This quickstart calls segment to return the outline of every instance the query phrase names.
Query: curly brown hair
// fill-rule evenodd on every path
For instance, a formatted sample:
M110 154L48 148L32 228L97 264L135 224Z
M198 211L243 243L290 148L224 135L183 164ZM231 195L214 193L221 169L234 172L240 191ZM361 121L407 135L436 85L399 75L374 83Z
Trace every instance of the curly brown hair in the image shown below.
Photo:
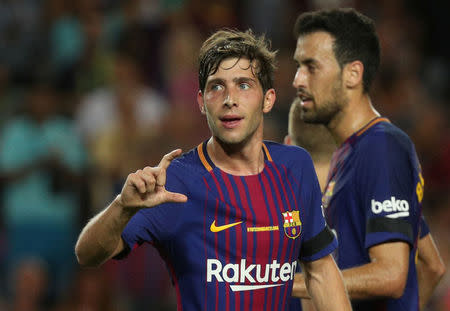
M203 44L200 50L198 61L199 67L198 71L199 77L199 86L202 93L206 85L207 78L216 72L220 64L224 59L232 57L243 58L248 59L251 63L256 59L256 74L262 86L264 92L273 87L273 75L276 68L275 57L277 52L270 50L271 46L270 41L266 39L264 35L259 36L255 36L250 29L244 32L228 29L224 29L216 32L207 39Z

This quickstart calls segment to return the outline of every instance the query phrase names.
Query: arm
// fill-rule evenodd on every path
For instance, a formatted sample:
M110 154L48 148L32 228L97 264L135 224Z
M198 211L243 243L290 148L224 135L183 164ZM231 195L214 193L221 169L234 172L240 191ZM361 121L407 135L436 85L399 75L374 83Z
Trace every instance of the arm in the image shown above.
M103 211L89 221L79 236L75 249L76 256L79 263L84 266L98 266L118 254L125 248L125 244L121 237L122 232L129 221L141 208L150 208L166 202L187 202L187 197L182 194L170 192L165 189L166 179L166 170L173 159L180 155L182 150L178 149L166 155L163 158L157 167L147 167L132 174L128 175L120 195Z
M348 292L351 299L363 299L377 297L389 297L398 298L402 296L406 284L409 265L409 258L410 246L404 242L389 242L373 246L369 249L370 263L357 267L346 269L342 271Z
M377 297L400 297L403 293L406 282L408 269L409 245L403 242L390 242L374 246L369 249L369 254L371 259L370 263L357 267L342 270L343 278L349 295L351 299L361 299ZM300 274L296 274L294 279L293 296L304 298L308 298L309 296L305 285L304 276Z
M419 300L420 310L423 310L438 283L445 273L446 268L441 258L438 250L430 233L427 235L419 240L418 245L418 260L416 265L418 278L419 290Z
M305 278L306 289L310 296L315 307L318 311L323 310L351 310L351 306L347 296L341 274L330 254L315 261L307 262L303 262L303 267Z

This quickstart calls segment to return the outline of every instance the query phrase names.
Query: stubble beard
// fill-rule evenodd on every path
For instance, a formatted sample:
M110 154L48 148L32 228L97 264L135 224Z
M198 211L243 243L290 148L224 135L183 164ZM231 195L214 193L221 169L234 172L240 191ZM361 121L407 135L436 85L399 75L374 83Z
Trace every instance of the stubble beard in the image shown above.
M318 106L314 100L312 109L302 109L301 118L305 123L316 124L322 124L326 126L341 112L343 108L346 104L347 100L345 96L339 79L334 85L331 92L331 98L322 103Z

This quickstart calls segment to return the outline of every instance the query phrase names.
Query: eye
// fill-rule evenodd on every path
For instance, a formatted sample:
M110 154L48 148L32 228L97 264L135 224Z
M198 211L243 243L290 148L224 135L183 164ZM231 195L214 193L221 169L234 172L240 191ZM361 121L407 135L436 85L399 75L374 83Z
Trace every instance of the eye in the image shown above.
M240 83L239 86L240 89L245 90L246 90L250 88L250 85L247 83Z
M219 91L223 89L223 86L219 84L214 84L210 86L210 90L213 91Z
M316 69L317 68L313 65L308 65L308 71L311 73L315 73Z

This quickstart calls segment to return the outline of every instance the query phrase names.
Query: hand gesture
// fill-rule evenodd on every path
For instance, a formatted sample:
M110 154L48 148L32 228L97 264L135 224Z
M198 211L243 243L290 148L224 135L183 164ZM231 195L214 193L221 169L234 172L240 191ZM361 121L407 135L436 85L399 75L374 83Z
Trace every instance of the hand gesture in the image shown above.
M137 209L153 207L163 203L172 202L182 203L187 201L187 197L183 194L170 192L165 189L166 177L166 171L172 160L178 157L182 153L181 149L176 149L164 156L156 167L146 167L133 173L129 174L122 189L119 201L124 208L133 208Z

